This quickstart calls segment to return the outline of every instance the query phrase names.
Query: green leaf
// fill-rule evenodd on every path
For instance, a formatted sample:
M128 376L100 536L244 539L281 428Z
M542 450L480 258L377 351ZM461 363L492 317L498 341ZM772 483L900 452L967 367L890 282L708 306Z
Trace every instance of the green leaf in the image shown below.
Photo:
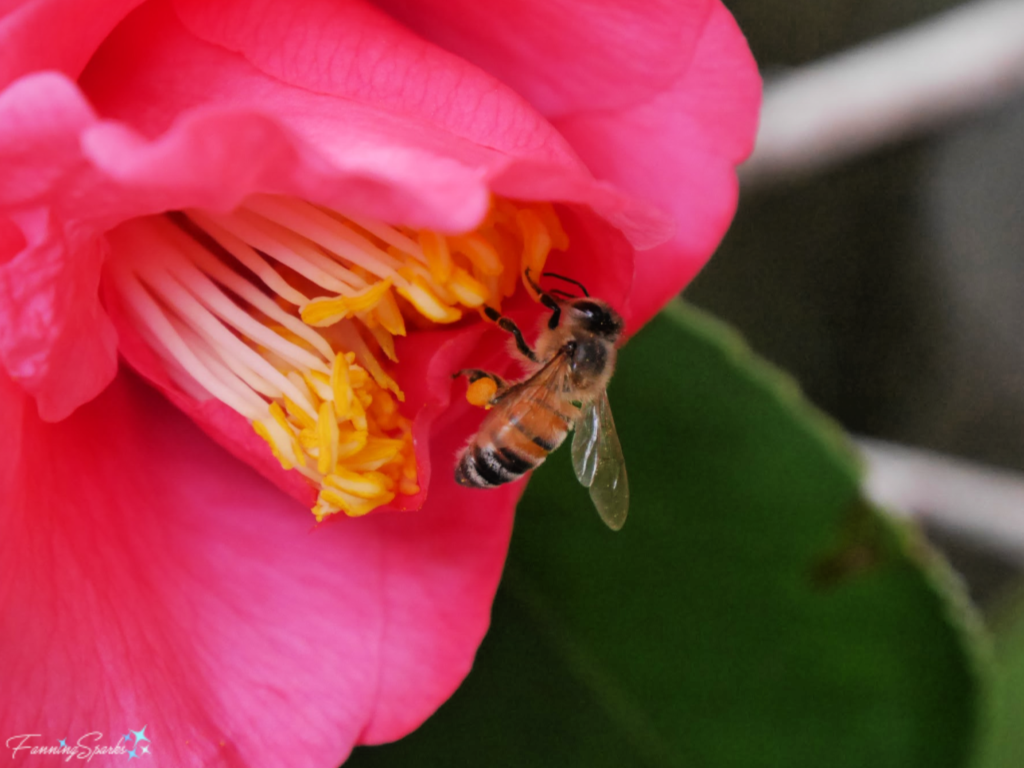
M859 494L857 462L838 429L804 403L793 383L754 358L736 337L694 310L674 305L625 347L609 394L630 471L632 510L623 530L614 534L601 524L583 488L576 484L566 448L537 471L520 506L506 574L495 604L492 628L465 685L416 733L395 745L357 750L354 766L610 766L690 766L702 768L941 768L965 765L975 732L978 686L969 620L950 578L917 537L873 510Z
M995 670L993 692L990 704L990 716L987 720L982 742L977 768L1019 768L1024 762L1024 594L1017 594L1002 607L995 621Z

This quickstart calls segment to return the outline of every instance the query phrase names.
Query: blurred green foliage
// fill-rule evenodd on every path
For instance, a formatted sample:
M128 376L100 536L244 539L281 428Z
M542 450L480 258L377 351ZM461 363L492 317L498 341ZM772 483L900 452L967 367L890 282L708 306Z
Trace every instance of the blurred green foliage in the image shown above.
M1024 763L1024 593L1019 593L1002 605L994 622L996 632L995 651L995 671L991 706L987 709L979 755L974 768L1020 768Z
M946 572L919 539L870 508L859 494L857 465L836 428L802 402L793 383L754 358L734 334L680 304L658 318L626 346L610 394L631 474L632 510L622 533L606 531L573 475L566 449L535 473L520 508L505 578L495 604L492 627L467 682L424 727L396 745L356 750L352 766L698 766L708 768L952 768L966 765L974 740L979 691L969 618Z

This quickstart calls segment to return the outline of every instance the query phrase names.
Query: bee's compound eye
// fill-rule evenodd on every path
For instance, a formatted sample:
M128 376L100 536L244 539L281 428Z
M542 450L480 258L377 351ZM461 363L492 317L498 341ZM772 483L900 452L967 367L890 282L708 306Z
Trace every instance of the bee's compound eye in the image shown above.
M580 314L589 319L597 320L605 314L605 310L599 305L592 301L585 300L581 300L573 303L573 309Z
M572 306L573 313L582 318L584 327L591 332L615 340L622 331L623 323L618 314L608 306L591 300L583 299L575 302Z

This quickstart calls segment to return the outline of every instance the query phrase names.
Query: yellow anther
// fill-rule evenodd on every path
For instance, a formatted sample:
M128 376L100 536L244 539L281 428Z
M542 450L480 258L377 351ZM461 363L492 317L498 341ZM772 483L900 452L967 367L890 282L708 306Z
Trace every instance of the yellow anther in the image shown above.
M359 365L350 363L349 372L350 381L353 388L358 389L366 387L370 377L366 370Z
M253 422L253 430L267 443L271 450L273 455L279 462L284 470L290 470L294 468L294 465L279 448L277 444L271 435L267 425L263 422L258 420Z
M519 229L513 223L515 238L508 231L496 228L483 233L488 242L494 247L502 261L503 268L499 276L500 280L500 297L508 297L513 295L517 287L522 261L522 248L519 238ZM492 300L501 300L496 295Z
M429 269L418 262L411 262L399 270L399 274L410 282L416 279L421 279L423 287L439 300L442 304L453 305L458 302L448 287L450 282L443 282L437 281Z
M456 252L464 255L469 259L473 266L481 275L494 276L498 275L505 269L498 252L482 235L475 233L464 234L450 239L450 245Z
M399 426L401 420L395 400L387 391L379 389L374 393L369 410L374 422L383 430L392 430Z
M352 397L352 386L349 374L349 366L345 355L338 354L333 362L330 380L330 386L333 394L335 410L338 420L346 420L349 416Z
M331 400L333 397L333 392L330 383L330 378L319 371L309 371L303 373L303 377L310 388L317 396L321 400Z
M320 494L320 498L326 502L338 508L350 517L360 517L382 505L390 502L394 497L394 493L390 492L369 500L360 498L348 493L330 488L324 488Z
M389 289L382 297L380 302L375 309L376 316L381 325L391 334L397 336L406 336L406 326L402 315L391 291Z
M408 446L409 449L406 455L402 468L402 476L408 480L415 480L418 474L416 463L415 454L412 448L411 440Z
M447 240L443 236L430 231L424 230L419 233L419 243L427 260L431 275L438 283L445 284L450 278L453 265Z
M472 308L480 307L484 304L488 296L487 288L460 267L455 267L449 287L459 302L465 306Z
M522 235L523 240L522 263L523 282L530 294L535 296L535 292L525 277L525 272L529 270L535 281L542 274L546 260L552 246L552 239L540 216L534 210L522 209L516 215L516 221Z
M378 325L369 326L370 332L388 359L393 362L397 362L398 358L395 351L394 340L391 334L385 329Z
M313 456L318 455L320 440L316 425L300 430L298 437L300 444L306 452Z
M322 522L325 517L335 514L340 511L340 508L334 506L319 498L311 510L317 521L318 522Z
M501 275L497 276L483 276L482 281L488 296L487 305L500 312L503 296L501 288Z
M474 406L481 407L488 409L492 407L491 401L497 391L497 386L494 380L487 377L483 377L471 383L467 389L466 397L468 402Z
M413 495L420 492L420 486L414 481L408 480L403 478L399 483L398 488L399 493L406 495Z
M344 462L348 469L355 471L370 471L378 469L398 456L404 444L403 440L379 438L370 438L365 448Z
M367 418L364 407L357 396L351 402L350 422L357 431L366 432L368 428Z
M339 429L338 452L339 462L347 459L359 453L366 447L368 439L368 433L365 431L359 431L348 428Z
M287 377L296 387L307 398L314 408L314 414L319 407L320 399L309 386L306 380L296 371L292 370L287 373Z
M394 482L384 474L377 472L358 473L339 467L335 472L326 476L324 480L326 485L333 488L364 499L373 499L384 495L394 487Z
M569 238L563 227L559 218L553 207L550 203L535 203L530 206L540 217L552 240L552 247L554 250L565 251L569 246Z
M424 317L435 322L444 324L456 322L461 319L462 314L459 310L445 304L433 293L425 280L421 276L410 271L408 279L409 287L397 287L399 294L413 305Z
M381 301L391 285L390 279L386 279L369 286L350 296L320 297L314 299L302 307L300 315L304 323L315 327L324 327L333 325L341 320L372 309Z
M339 431L338 423L332 403L324 402L320 408L317 424L317 430L319 454L317 460L317 469L323 475L333 470L338 460L338 453Z
M306 460L298 440L297 433L294 427L289 423L283 410L279 404L275 402L270 404L269 411L275 422L279 425L289 441L295 463L301 466L306 466Z
M290 417L297 423L300 428L308 428L315 427L316 421L304 410L300 408L286 395L283 398L285 410Z

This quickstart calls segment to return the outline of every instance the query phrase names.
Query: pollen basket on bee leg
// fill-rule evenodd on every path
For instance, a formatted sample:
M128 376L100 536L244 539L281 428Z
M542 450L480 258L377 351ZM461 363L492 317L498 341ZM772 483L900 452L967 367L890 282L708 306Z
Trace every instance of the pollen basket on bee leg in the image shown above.
M232 213L189 210L132 220L109 233L108 281L174 383L195 399L216 398L248 420L284 469L301 473L319 494L312 511L318 520L339 513L357 517L419 491L411 418L403 412L404 392L388 370L396 358L394 338L419 328L455 323L469 310L496 307L515 292L522 269L543 263L552 244L568 244L551 205L522 205L496 199L488 216L475 231L448 236L340 213L293 198L257 194Z

